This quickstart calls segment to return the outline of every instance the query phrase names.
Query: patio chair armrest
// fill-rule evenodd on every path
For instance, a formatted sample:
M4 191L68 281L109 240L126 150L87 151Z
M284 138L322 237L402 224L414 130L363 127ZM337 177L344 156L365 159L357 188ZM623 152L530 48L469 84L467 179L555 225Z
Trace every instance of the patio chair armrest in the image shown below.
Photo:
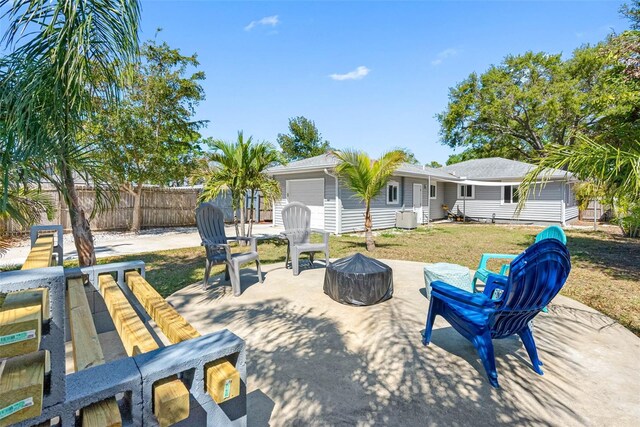
M483 293L472 293L458 288L441 281L435 281L431 283L431 297L439 299L452 305L480 311L492 309L494 308L494 302Z
M321 229L316 229L312 228L311 231L318 234L322 234L323 236L323 241L326 245L328 243L329 239L329 232Z
M483 294L494 301L501 301L503 294L504 289L507 284L508 277L501 275L491 273L488 277L483 292ZM495 291L500 291L498 295L494 297Z
M507 259L511 260L516 258L519 255L507 254L503 254L485 253L487 254L482 254L478 268L479 269L486 269L487 262L491 259Z
M201 246L203 246L207 249L223 249L225 253L226 259L229 261L231 258L231 252L232 254L231 248L229 244L217 243L209 242L205 240L201 242Z
M252 251L257 251L257 238L254 236L238 236L232 239L239 241L237 242L242 241L249 242L251 246Z

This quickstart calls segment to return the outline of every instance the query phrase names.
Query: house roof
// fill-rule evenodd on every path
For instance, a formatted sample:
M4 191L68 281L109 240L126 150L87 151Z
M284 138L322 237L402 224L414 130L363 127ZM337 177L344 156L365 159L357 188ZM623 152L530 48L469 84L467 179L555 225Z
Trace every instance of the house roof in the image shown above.
M440 168L441 171L450 173L458 177L462 177L472 180L489 180L512 179L522 179L535 165L523 162L496 157L491 158L475 159L462 162ZM571 174L565 171L557 169L550 169L548 177L552 179L561 179L571 177Z
M325 169L334 169L340 161L334 155L327 153L318 156L291 162L286 165L276 166L268 169L267 172L274 175L301 172L322 171ZM449 173L438 169L427 167L423 167L407 163L403 163L396 171L396 175L407 176L415 176L427 178L429 176L451 180L457 180L457 178Z

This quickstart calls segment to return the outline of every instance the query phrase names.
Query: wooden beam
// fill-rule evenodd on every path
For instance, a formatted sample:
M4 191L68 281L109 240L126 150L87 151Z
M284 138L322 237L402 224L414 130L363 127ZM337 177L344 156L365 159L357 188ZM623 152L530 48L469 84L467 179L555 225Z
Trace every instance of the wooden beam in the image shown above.
M104 357L85 292L83 280L80 278L68 279L67 286L67 303L73 352L74 370L78 371L106 363ZM122 427L122 420L116 399L113 397L97 403L95 403L81 410L82 427Z
M194 338L199 337L200 333L169 304L138 272L130 272L125 275L128 286L145 309L171 343L175 343ZM240 375L231 362L226 359L221 359L210 363L205 366L205 387L214 401L220 403L237 397L240 392Z
M48 355L47 351L42 350L7 359L0 362L0 418L0 426L7 426L34 417L40 416L42 409L42 403L44 387L44 378Z
M52 266L53 249L54 239L53 235L45 235L38 237L21 269L23 270L35 268L43 268Z
M159 348L157 344L111 275L99 275L99 287L106 306L112 318L128 356L132 356ZM184 384L174 376L155 383L153 387L154 413L159 423L163 427L171 425L185 419L189 416L189 392Z
M129 272L125 274L127 285L147 312L153 319L171 343L176 343L200 336L199 332L170 305L159 294L138 272Z
M49 294L42 289L6 293L0 312L0 358L11 357L36 351L39 349L43 316L43 302L44 296Z

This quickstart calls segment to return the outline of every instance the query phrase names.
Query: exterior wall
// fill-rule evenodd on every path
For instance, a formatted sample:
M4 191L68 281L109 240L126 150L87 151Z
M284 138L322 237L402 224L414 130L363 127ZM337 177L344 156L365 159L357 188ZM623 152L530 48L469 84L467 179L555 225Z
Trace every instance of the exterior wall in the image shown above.
M395 181L399 183L399 195L397 204L386 204L386 187L376 198L372 200L371 209L374 229L382 229L395 227L395 220L396 212L404 207L407 210L412 210L413 204L413 184L419 183L424 186L428 183L428 179L424 179L405 177L392 177L390 181ZM342 185L340 187L340 194L343 208L342 211L342 232L362 231L364 228L364 217L365 211L364 204L354 196L352 191ZM427 212L427 205L425 202L425 195L426 189L423 189L423 212Z
M454 183L445 183L445 202L453 212L463 212L464 208L468 217L490 219L495 215L496 220L509 220L555 222L559 223L563 222L562 209L562 203L564 199L564 183L558 182L550 182L543 188L531 193L524 209L516 217L516 210L517 204L502 203L503 187L499 186L475 186L474 199L467 199L465 204L462 198L458 198L458 185Z
M429 210L425 209L425 223L428 215L430 221L441 219L446 217L442 206L445 202L445 182L437 182L432 179L431 184L436 185L437 189L436 198L429 200L429 189L423 195L423 205L426 206L430 201Z
M281 211L288 203L286 196L286 180L324 178L324 216L325 230L334 233L336 232L336 208L335 179L322 172L315 172L313 173L305 173L278 175L273 177L279 182L282 195L281 199L275 201L274 206L274 213L273 224L276 226L283 226Z

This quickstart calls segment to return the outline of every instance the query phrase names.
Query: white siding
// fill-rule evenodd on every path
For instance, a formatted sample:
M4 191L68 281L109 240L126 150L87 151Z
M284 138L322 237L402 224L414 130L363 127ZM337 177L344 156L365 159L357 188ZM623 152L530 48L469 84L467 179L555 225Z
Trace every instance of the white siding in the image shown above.
M444 204L445 184L444 182L437 182L432 179L431 184L436 186L437 190L436 194L436 198L429 200L430 194L430 189L425 190L423 194L423 205L426 206L428 202L430 202L429 209L425 209L425 223L428 215L430 221L441 219L446 217L442 206Z
M390 179L399 183L399 195L397 204L386 204L386 187L377 197L372 200L371 210L374 229L382 229L395 227L395 220L396 212L404 207L407 211L412 209L413 183L420 183L424 185L429 181L422 179L403 177L394 177ZM351 190L342 185L340 189L343 208L342 213L342 232L347 232L360 231L364 230L364 217L365 211L363 202L354 196ZM423 204L423 211L427 211L426 204ZM423 190L423 201L424 203L424 194L426 190Z
M565 222L567 222L572 220L578 218L579 212L579 208L576 206L565 207Z
M535 190L535 194L532 192L523 210L516 216L516 204L502 203L503 187L499 186L475 186L475 199L467 199L465 204L463 199L457 197L457 184L448 182L445 186L445 202L453 212L465 212L468 217L490 219L495 215L496 220L518 220L523 221L562 222L563 183L553 182L543 188Z

